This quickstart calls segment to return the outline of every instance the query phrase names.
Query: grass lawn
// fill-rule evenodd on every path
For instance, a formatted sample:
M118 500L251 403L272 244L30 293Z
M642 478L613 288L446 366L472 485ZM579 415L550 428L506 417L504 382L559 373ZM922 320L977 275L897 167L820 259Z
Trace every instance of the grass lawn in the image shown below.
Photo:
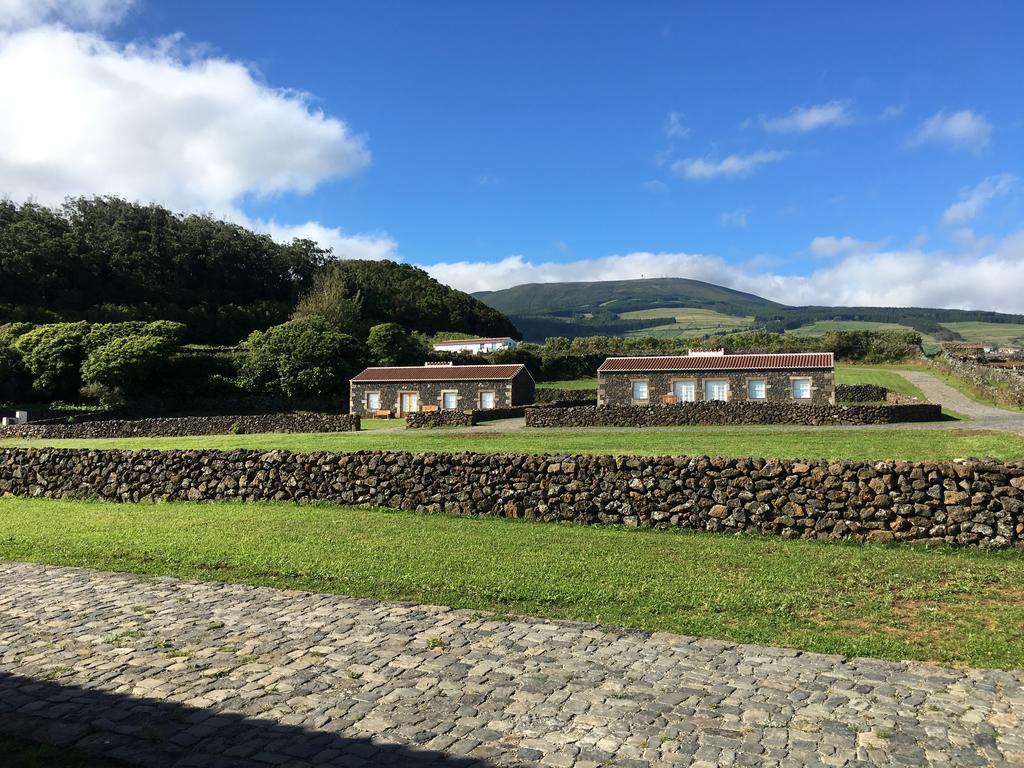
M537 388L548 388L574 390L597 389L597 377L594 378L541 382L537 382Z
M322 505L212 503L145 505L15 498L0 498L0 558L243 583L465 607L490 612L564 618L851 655L932 660L948 664L1024 668L1024 555L1018 552L993 552L794 541L775 538L466 518Z
M44 445L84 448L222 449L250 448L263 450L328 451L382 450L424 452L510 452L536 454L592 453L599 454L756 456L770 458L817 458L937 460L970 457L1024 459L1024 436L977 430L937 429L793 427L690 427L657 429L607 428L491 430L484 425L471 431L446 429L387 432L300 434L274 434L37 441L4 441L7 446Z
M1024 345L1024 324L975 322L960 322L940 323L945 327L960 334L965 341L1004 346L1010 346L1019 347Z
M872 384L882 386L891 391L925 400L928 400L920 389L894 370L877 367L857 365L846 363L837 363L835 371L835 384Z

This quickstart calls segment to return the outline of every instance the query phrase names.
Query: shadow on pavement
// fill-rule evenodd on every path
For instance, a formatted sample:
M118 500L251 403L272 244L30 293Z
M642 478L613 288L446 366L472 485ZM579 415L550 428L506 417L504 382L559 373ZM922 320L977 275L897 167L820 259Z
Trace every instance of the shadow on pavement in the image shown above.
M0 673L0 733L59 747L72 747L82 753L105 756L133 765L161 768L248 768L275 766L434 766L445 768L483 768L491 764L478 758L450 756L444 753L402 745L378 743L367 738L353 738L329 730L315 730L274 721L106 691L82 686ZM411 741L432 739L434 734L412 734ZM477 743L468 739L460 746L472 748ZM113 668L104 678L115 678L119 671Z

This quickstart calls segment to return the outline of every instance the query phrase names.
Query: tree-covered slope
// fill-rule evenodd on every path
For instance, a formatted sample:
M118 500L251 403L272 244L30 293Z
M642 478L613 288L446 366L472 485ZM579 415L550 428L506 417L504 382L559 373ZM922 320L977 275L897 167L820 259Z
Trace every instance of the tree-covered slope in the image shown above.
M186 324L188 341L233 344L252 333L286 321L323 271L334 273L359 305L350 325L365 332L375 324L396 321L411 331L453 331L483 335L519 335L505 316L468 295L442 285L421 270L392 262L334 261L331 252L308 240L297 239L287 244L207 215L177 214L157 205L143 205L112 197L70 199L56 210L31 203L17 204L0 198L0 322L172 320Z

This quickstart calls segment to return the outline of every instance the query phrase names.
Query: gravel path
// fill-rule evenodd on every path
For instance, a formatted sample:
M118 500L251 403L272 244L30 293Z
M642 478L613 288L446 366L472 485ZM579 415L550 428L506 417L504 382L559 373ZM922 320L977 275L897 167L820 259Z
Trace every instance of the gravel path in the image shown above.
M929 401L936 402L970 419L970 426L974 428L991 429L1024 434L1024 413L981 404L967 397L960 392L929 373L916 371L895 371L922 390Z
M954 670L918 663L894 663L568 623L488 620L471 611L261 588L97 572L83 569L0 562L0 730L151 766L379 766L383 765L708 766L1007 766L1024 764L1024 671Z

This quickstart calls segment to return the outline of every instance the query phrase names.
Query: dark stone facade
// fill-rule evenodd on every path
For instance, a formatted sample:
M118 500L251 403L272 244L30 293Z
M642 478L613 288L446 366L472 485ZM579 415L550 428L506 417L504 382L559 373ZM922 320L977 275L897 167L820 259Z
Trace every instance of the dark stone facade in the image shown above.
M373 452L296 454L283 451L107 451L40 448L0 448L0 494L60 498L97 498L124 502L240 500L321 501L477 516L489 515L540 520L781 535L790 538L907 542L1000 548L1024 545L1024 464L989 461L939 462L875 462L780 460L741 458L606 456L533 456L512 454L388 453Z
M367 408L367 393L378 391L381 409L391 410L394 415L400 414L400 393L417 393L420 406L433 405L442 408L442 391L456 391L458 395L458 406L455 410L480 410L482 392L495 392L494 408L501 409L532 404L535 396L535 382L525 368L511 379L464 381L440 381L362 382L351 381L350 386L350 413L366 416L373 416L372 409Z
M838 402L873 402L886 401L889 391L886 387L870 384L837 384L835 387L835 397Z
M628 406L535 407L526 409L526 427L591 427L595 426L646 427L735 425L743 424L762 425L786 424L811 426L884 424L891 423L937 421L942 419L941 405L926 403L875 405L806 405L793 402L715 401L702 401L674 405Z
M727 381L729 386L729 402L748 402L748 381L753 380L764 380L766 384L766 402L792 402L798 404L815 405L835 403L834 371L830 369L802 369L755 371L751 370L735 371L726 370L598 372L598 402L602 405L628 406L660 403L661 396L672 394L674 381L693 382L696 402L705 401L705 381ZM792 393L792 378L809 378L811 382L811 398L807 400L794 400ZM634 402L632 398L632 385L633 381L647 381L649 398L647 402Z
M83 439L141 437L162 437L270 433L318 433L356 431L360 430L360 417L346 414L290 413L223 416L198 416L128 420L95 420L70 424L66 423L28 424L0 428L0 439Z

